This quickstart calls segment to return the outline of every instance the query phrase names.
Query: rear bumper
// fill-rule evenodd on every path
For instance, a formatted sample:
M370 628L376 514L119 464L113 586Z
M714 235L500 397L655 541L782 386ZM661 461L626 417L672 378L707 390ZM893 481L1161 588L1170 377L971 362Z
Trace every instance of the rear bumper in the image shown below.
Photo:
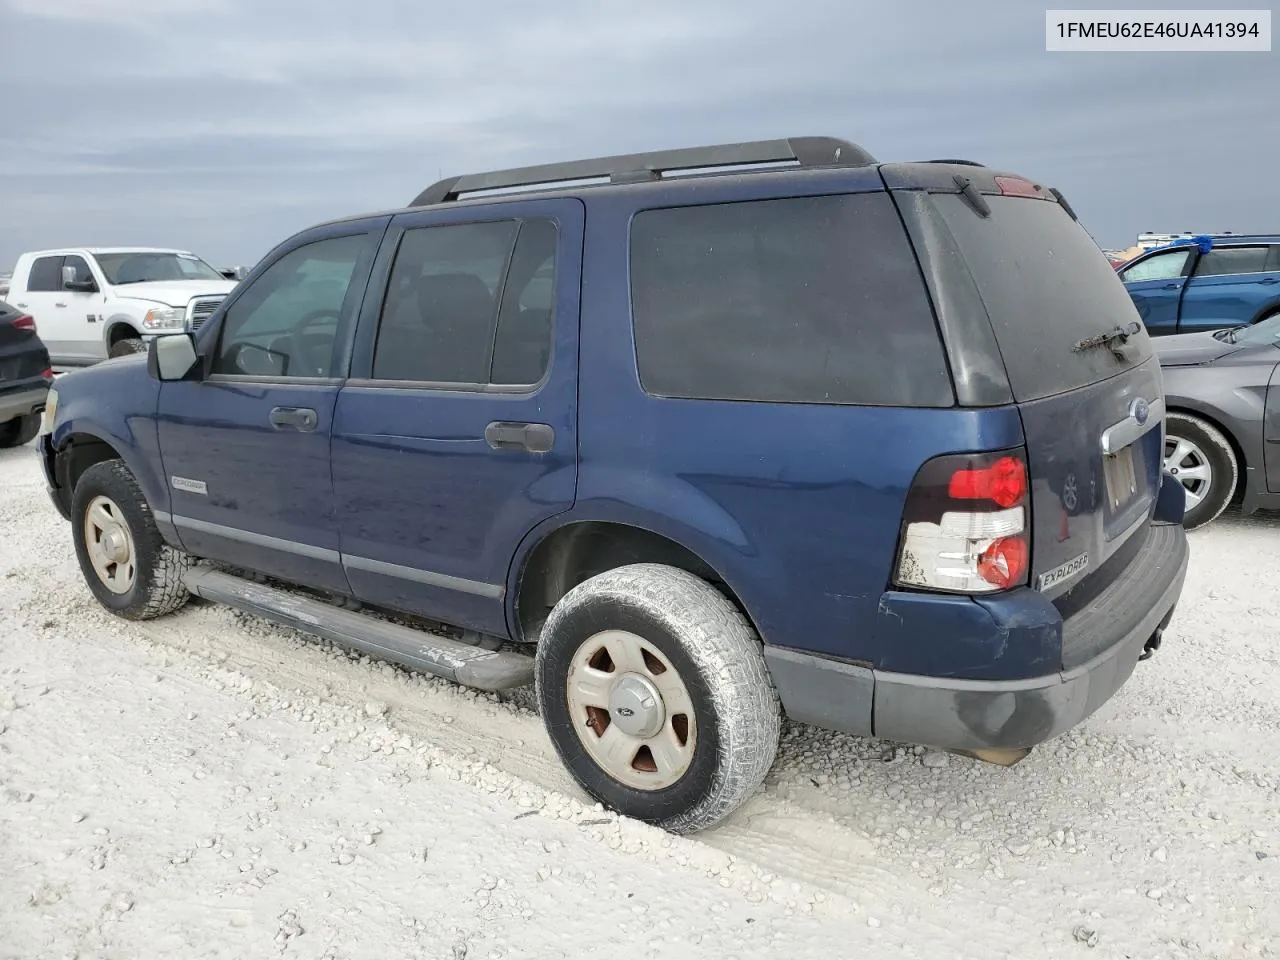
M4 389L0 391L0 423L39 412L44 408L49 388L44 379L35 381L35 386L28 385L9 389L16 385L6 384Z
M794 719L835 730L955 750L1012 749L1030 747L1057 736L1082 722L1117 692L1131 674L1146 644L1169 623L1183 586L1189 555L1186 533L1179 524L1151 524L1142 550L1120 577L1083 610L1063 623L1063 634L1084 630L1110 633L1098 654L1075 668L1021 680L981 680L932 677L883 671L787 649L766 646L765 654L786 713Z

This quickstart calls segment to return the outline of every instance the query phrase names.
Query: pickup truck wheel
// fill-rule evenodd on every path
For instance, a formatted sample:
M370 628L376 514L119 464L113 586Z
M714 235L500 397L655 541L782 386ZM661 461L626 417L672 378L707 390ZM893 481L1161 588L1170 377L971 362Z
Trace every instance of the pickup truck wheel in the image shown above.
M141 339L133 338L126 338L118 341L110 346L109 353L109 358L115 358L145 352L146 346Z
M560 758L581 787L595 799L620 812L677 833L689 833L713 825L737 808L760 786L773 763L780 733L780 709L756 633L737 608L708 582L682 570L658 564L635 564L605 572L573 588L555 606L540 636L535 665L536 690L542 716Z
M1183 484L1186 498L1186 509L1183 524L1186 529L1193 529L1205 525L1219 516L1231 501L1237 484L1238 468L1236 457L1230 443L1220 430L1200 418L1180 413L1169 413L1166 418L1166 434L1164 458L1164 468Z
M179 610L189 597L183 578L191 563L189 556L166 545L155 524L154 517L134 476L121 460L108 460L89 467L75 485L72 501L72 524L76 553L87 584L102 606L127 619L147 620Z
M20 447L28 443L38 434L41 421L41 416L37 414L14 418L4 423L0 423L0 448Z

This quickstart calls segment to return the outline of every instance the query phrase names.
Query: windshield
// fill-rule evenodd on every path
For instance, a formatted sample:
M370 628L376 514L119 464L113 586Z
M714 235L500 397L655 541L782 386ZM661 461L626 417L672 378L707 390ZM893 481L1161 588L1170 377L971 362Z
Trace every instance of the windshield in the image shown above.
M1226 338L1233 343L1253 345L1268 343L1274 344L1280 337L1280 314L1273 315L1253 325L1230 330Z
M146 252L98 254L96 258L109 284L116 285L162 281L205 280L221 280L225 279L219 272L196 256L186 253Z

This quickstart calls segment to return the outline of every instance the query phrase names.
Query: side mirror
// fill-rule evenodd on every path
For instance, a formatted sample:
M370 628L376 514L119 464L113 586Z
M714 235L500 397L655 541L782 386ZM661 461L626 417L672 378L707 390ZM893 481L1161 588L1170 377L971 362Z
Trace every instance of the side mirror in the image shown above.
M98 288L96 283L92 278L81 281L76 281L77 271L74 266L63 266L61 270L62 280L62 288L69 291L90 293L97 292Z
M156 336L150 340L148 348L148 369L151 376L160 381L177 381L185 378L196 364L197 358L193 334L188 333Z

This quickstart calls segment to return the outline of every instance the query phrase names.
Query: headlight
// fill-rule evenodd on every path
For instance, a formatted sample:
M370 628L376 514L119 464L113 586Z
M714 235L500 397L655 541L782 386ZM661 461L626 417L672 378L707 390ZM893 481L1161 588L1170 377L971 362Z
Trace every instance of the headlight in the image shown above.
M43 434L51 433L55 421L58 396L56 389L50 388L48 392L45 405L42 416L41 427L40 429Z
M177 307L160 307L148 311L142 321L144 327L150 330L180 328L185 327L186 312L185 308Z

